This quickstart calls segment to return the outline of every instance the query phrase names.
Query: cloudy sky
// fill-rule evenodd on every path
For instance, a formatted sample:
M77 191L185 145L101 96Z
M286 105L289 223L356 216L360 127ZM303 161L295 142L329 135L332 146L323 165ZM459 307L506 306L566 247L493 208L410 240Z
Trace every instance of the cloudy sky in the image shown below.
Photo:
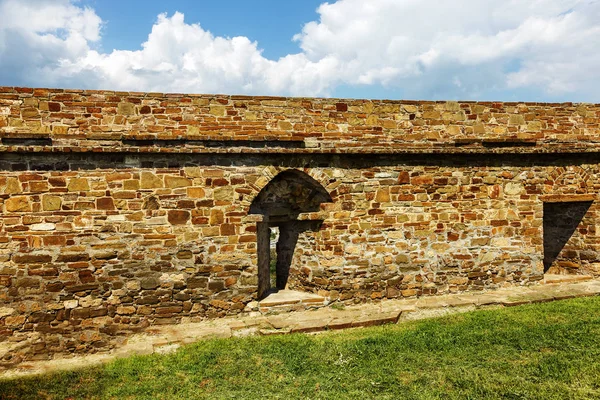
M436 99L600 102L600 0L332 0L328 3L314 0L238 0L218 1L196 0L0 0L0 85L197 93L213 93L408 99Z

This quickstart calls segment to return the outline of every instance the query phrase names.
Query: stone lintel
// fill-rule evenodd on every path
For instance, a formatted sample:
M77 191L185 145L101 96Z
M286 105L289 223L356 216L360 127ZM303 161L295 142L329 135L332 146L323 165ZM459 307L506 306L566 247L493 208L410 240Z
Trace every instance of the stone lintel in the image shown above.
M539 198L544 202L552 203L563 202L580 202L593 201L596 199L596 195L592 194L558 194L554 195L544 195Z

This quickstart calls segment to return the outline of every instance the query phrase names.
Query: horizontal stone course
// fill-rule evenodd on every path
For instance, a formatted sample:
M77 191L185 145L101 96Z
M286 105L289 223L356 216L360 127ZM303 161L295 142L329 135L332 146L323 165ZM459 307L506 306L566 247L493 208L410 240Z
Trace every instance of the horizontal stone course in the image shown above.
M0 87L0 107L7 112L0 113L0 125L3 137L28 139L51 138L52 146L25 146L29 151L46 151L209 152L227 151L244 146L235 141L274 141L282 144L273 146L277 151L298 152L433 152L441 150L459 152L505 152L507 147L529 152L558 151L582 151L598 145L595 139L600 132L600 106L596 104L546 103L452 102L329 99L136 93L86 90L66 93L61 89L26 90L22 88ZM159 145L124 145L123 140L143 140L182 141L166 147ZM230 142L225 148L214 148L195 141ZM1 143L0 151L21 151L24 146ZM288 141L302 143L301 149L280 148ZM271 152L274 148L262 147L254 152Z

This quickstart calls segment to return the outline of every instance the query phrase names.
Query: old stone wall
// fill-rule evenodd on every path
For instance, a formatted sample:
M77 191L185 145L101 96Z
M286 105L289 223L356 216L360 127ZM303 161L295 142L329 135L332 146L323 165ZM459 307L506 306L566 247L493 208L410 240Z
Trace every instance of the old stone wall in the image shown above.
M292 220L316 222L297 235L287 283L289 288L316 293L335 301L359 302L493 288L539 282L546 272L600 275L600 239L597 225L600 160L597 148L599 105L401 102L346 100L172 95L14 88L0 88L0 356L3 365L12 365L24 359L46 358L55 353L98 351L118 345L130 333L158 324L171 324L241 313L257 296L259 273L257 228L262 224L281 224L280 214L251 210L255 198L274 205L280 196L294 198L286 207L299 207ZM285 170L297 177L274 196L258 195ZM313 182L319 189L303 190L303 182ZM315 203L316 192L328 194Z

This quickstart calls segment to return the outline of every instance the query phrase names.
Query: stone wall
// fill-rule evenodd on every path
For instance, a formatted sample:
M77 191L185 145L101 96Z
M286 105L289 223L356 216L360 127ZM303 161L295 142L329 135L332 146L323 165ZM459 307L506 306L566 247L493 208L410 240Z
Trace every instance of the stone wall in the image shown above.
M111 348L126 340L126 335L159 324L173 324L241 313L258 297L260 226L311 220L310 229L299 229L289 270L288 287L323 295L332 301L359 302L493 288L539 282L546 272L600 274L600 233L596 228L600 164L595 142L599 133L600 105L401 102L349 100L172 95L14 88L0 88L0 355L2 365L12 365L24 359L47 358L56 353L89 352ZM289 195L294 201L285 206L296 211L290 220L252 205L257 198L269 205ZM283 171L293 171L297 179L272 196L264 190Z

